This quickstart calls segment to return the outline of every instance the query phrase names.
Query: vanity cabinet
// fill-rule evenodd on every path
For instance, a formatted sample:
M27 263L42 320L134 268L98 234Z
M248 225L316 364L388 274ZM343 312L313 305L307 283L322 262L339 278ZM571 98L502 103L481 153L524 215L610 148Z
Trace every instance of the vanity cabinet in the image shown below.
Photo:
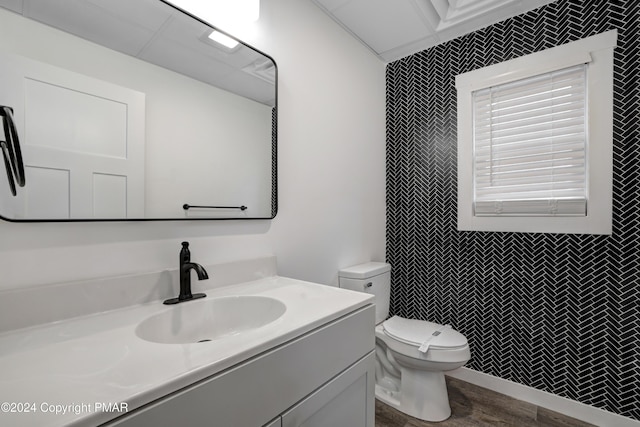
M324 427L331 426L374 427L374 411L372 407L371 395L375 384L374 353L372 352L357 363L299 402L281 416L263 427Z
M373 399L369 397L374 393L375 381L375 360L374 353L370 352L367 356L309 396L282 415L282 427L324 427L331 426L374 427L374 416Z
M271 427L326 426L374 427L374 389L375 385L374 332L374 305L368 305L316 328L283 344L190 386L148 404L104 425L111 427L169 426L186 425L191 427L206 426Z

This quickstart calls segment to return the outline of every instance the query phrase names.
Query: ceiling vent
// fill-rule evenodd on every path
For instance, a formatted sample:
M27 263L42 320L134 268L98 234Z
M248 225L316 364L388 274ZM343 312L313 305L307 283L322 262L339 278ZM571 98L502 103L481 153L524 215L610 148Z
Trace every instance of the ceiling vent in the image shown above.
M418 0L417 4L424 7L423 11L427 17L433 24L437 31L455 25L462 25L466 22L476 19L482 19L482 16L486 15L499 8L508 7L514 0Z

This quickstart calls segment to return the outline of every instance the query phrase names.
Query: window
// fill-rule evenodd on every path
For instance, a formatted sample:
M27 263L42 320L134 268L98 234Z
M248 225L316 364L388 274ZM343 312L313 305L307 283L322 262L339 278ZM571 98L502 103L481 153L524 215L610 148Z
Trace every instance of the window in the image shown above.
M618 33L611 31L602 34L457 76L458 102L458 230L584 233L611 234L612 155L613 53Z
M587 138L586 125L585 92L586 66L584 64L473 92L474 206L474 215L547 215L563 215L586 216L586 188L585 159Z

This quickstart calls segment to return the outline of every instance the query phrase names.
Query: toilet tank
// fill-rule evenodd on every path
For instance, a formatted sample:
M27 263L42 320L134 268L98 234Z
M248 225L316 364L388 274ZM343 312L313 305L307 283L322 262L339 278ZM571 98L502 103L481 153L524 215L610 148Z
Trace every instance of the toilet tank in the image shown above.
M376 325L385 320L389 316L390 293L390 273L391 267L388 263L374 262L369 262L345 268L339 271L339 284L340 288L352 290L371 294L375 296L376 314Z

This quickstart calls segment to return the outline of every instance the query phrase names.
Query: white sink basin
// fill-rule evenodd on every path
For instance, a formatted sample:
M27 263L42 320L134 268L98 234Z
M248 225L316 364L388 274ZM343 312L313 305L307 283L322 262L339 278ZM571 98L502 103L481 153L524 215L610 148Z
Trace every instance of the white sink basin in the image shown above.
M208 298L177 304L166 311L149 317L140 323L136 329L137 336L145 340L158 343L174 344L203 343L235 335L261 327L273 322L282 316L286 310L285 304L278 300L273 298L258 296L233 296L231 297Z

